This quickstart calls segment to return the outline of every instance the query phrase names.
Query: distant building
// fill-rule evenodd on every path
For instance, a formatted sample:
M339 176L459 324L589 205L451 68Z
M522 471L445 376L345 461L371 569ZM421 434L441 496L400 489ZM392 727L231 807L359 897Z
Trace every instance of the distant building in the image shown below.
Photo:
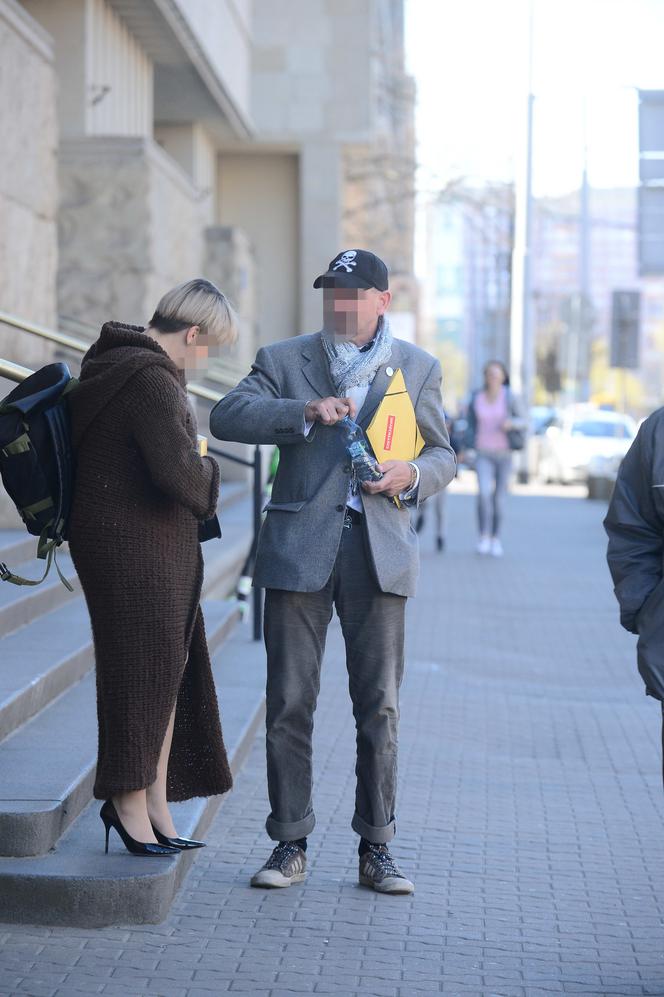
M612 294L614 290L639 290L642 296L640 358L640 369L634 372L643 384L643 408L647 411L661 404L664 380L664 279L639 277L637 250L637 190L632 188L618 189L591 189L589 196L588 262L590 299L585 332L578 335L579 252L580 243L579 192L556 198L539 198L535 205L533 248L533 289L535 301L535 342L540 355L552 345L555 349L562 378L567 384L567 395L571 398L575 380L577 397L581 396L589 375L594 343L603 344L603 356L608 356L610 336Z
M225 288L238 305L243 321L235 368L227 363L228 378L245 369L258 344L320 327L320 297L311 287L313 278L342 247L364 246L381 253L392 269L396 293L395 307L413 315L414 84L404 71L403 0L368 0L359 4L332 4L317 0L162 0L0 0L0 61L3 67L0 119L5 123L0 159L0 309L52 326L57 322L90 337L106 318L145 322L158 298L169 285L201 272ZM0 330L0 356L27 362L43 356L41 343Z
M227 292L240 312L241 334L233 355L210 370L211 381L223 390L244 375L259 345L320 328L323 302L311 283L341 248L368 248L382 255L392 272L395 332L413 339L416 295L413 271L414 163L414 83L404 70L403 0L331 3L323 0L15 0L0 0L0 122L0 311L92 340L106 319L145 324L162 292L193 275L206 275ZM0 358L38 367L54 352L44 341L0 323ZM10 388L0 381L0 395Z
M454 387L461 394L480 381L482 369L488 360L496 358L510 365L510 268L513 228L513 193L510 187L491 185L479 187L457 184L446 191L426 209L426 273L422 294L420 327L422 344L435 351L455 349L467 359L466 385Z

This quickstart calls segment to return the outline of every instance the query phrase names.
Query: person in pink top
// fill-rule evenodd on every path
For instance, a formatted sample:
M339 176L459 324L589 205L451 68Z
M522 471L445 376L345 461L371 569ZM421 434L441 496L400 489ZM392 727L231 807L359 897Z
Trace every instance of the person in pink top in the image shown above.
M503 548L500 536L504 497L508 487L512 466L512 451L523 447L526 423L517 400L509 386L509 373L501 361L491 361L484 367L484 387L471 396L468 411L468 426L465 442L466 453L475 450L475 468L478 480L478 522L479 530L478 553L502 557Z

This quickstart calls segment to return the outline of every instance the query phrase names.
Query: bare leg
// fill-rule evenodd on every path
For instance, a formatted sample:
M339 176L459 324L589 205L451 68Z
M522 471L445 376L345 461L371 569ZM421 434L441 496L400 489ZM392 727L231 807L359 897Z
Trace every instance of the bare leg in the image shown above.
M167 805L166 790L168 764L174 731L175 705L169 719L157 766L157 776L153 784L145 789L122 794L112 799L121 821L130 835L143 843L157 843L152 824L163 834L175 838L177 834Z
M152 823L163 834L169 837L176 837L177 833L167 803L167 780L168 764L174 730L175 712L175 706L171 714L157 765L157 776L152 785L147 788L146 793L147 812Z
M156 843L156 838L152 829L148 814L145 789L125 793L115 796L112 801L122 824L130 835L137 840L144 843Z
M157 767L157 776L153 784L146 789L125 793L113 798L113 802L121 821L130 835L139 841L157 843L152 827L153 823L162 833L173 837L177 836L166 800L166 782L168 763L174 729L175 707L169 720Z

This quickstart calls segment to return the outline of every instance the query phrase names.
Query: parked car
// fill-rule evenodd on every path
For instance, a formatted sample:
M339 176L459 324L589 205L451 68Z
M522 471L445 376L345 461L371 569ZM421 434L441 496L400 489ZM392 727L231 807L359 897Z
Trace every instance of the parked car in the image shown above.
M542 435L559 414L555 407L546 405L537 405L531 407L529 413L530 430L530 435Z
M571 406L554 419L544 433L541 442L539 465L539 477L546 482L577 483L587 483L589 470L592 460L599 458L623 458L636 434L637 424L630 416L589 406Z
M539 405L530 407L529 414L529 431L526 446L526 456L528 475L531 480L537 478L540 464L542 445L546 431L559 415L559 410L552 406Z
M622 454L616 454L612 456L596 455L589 462L587 479L588 499L598 499L609 500L611 496L623 458Z

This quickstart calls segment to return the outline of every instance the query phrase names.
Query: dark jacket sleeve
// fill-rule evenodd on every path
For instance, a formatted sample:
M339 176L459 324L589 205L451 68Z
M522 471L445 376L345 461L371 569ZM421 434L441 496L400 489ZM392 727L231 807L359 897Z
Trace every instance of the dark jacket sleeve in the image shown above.
M134 439L146 463L153 482L157 488L189 509L198 520L211 519L216 512L219 493L219 466L212 457L199 455L194 442L187 431L183 406L182 390L169 372L159 365L153 365L133 376L128 402L131 407L132 428Z
M614 582L614 591L620 606L621 624L631 632L637 633L637 616L646 599L662 578L663 525L653 498L653 476L655 437L653 430L659 413L655 413L641 427L633 444L622 462L604 525L609 538L607 554L608 565Z
M526 431L528 427L528 420L525 414L523 400L508 387L509 413L509 418L513 424L513 428L519 430Z
M306 437L304 431L305 426L304 413L306 405L305 401L283 398L277 370L267 347L263 347L258 352L250 373L215 405L210 415L210 430L215 437L222 440L253 444L283 445L311 441L316 434L316 425Z
M475 449L477 429L477 418L475 404L477 392L473 392L468 402L466 415L467 425L464 435L463 442L463 448L469 450Z

